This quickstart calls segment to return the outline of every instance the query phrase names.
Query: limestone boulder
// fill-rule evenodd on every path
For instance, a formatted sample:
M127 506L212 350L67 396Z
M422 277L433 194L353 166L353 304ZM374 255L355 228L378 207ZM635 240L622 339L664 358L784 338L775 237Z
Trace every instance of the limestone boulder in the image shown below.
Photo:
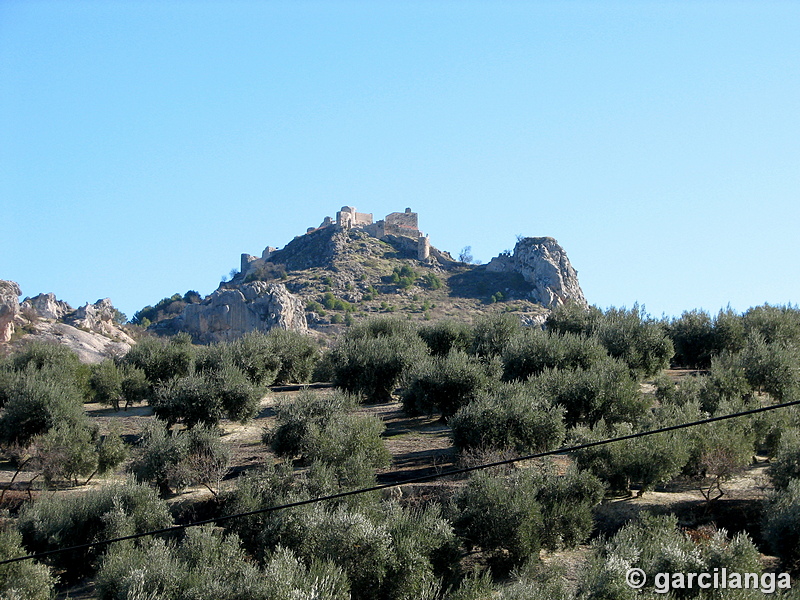
M20 310L19 297L21 293L20 287L17 283L12 281L0 280L0 342L9 342L14 332L14 321Z
M69 316L67 320L73 326L109 335L117 329L114 319L116 311L110 299L106 298L98 301L92 304L87 304L80 307Z
M256 330L266 332L276 327L308 334L304 306L301 300L289 292L283 284L257 281L216 290L201 303L187 305L180 316L168 323L159 323L159 329L169 332L185 331L192 335L194 340L201 343L209 343L235 340L250 331Z
M532 287L530 299L551 309L569 302L574 302L583 306L588 306L577 278L577 273L571 265L566 253L556 240L550 237L530 237L519 240L515 247L513 254L507 254L496 257L487 265L487 271L519 273Z
M39 318L58 320L63 318L73 312L74 310L68 303L58 300L53 293L43 293L31 298L26 298L21 305L21 309L23 313L31 314Z

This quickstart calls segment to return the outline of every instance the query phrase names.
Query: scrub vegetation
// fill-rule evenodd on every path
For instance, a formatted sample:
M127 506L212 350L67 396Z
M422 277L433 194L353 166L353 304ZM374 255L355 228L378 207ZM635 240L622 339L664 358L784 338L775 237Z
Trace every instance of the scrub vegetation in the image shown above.
M0 566L0 598L205 599L480 599L723 598L700 589L660 593L655 575L679 571L800 572L800 410L793 407L486 469L352 496L349 491L630 434L800 399L800 310L791 306L758 306L743 313L690 311L677 318L655 320L638 308L601 310L568 304L552 312L542 327L523 326L517 317L501 310L478 315L472 323L444 320L427 323L392 316L354 321L328 347L292 331L253 332L233 342L197 347L188 336L145 337L125 356L86 366L61 346L34 342L0 361L0 449L2 453L0 560L199 520L249 514L172 534L126 541ZM392 272L391 284L403 289L418 285L419 274L409 269ZM649 581L640 593L625 584L628 567L642 568ZM165 303L138 315L142 321L170 308ZM423 285L435 290L442 283L428 277ZM254 512L296 502L292 509ZM776 597L794 598L791 592L777 589ZM302 502L340 493L324 502Z

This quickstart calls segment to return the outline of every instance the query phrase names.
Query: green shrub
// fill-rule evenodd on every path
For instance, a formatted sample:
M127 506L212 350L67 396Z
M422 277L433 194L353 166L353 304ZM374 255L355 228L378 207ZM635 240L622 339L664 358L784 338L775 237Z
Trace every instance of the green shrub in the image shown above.
M281 369L281 358L276 354L274 345L269 336L259 331L254 330L247 333L237 340L229 344L228 349L234 365L245 373L253 384L263 386L272 385Z
M655 593L656 575L660 573L713 573L715 569L727 568L728 572L747 573L760 573L762 569L758 550L746 534L739 534L729 539L726 531L709 529L699 532L697 543L677 527L677 519L673 516L656 517L644 514L640 518L625 525L612 538L598 541L594 544L596 551L586 568L578 592L578 596L590 600L610 598L624 600L642 597L640 591L629 586L625 579L628 568L638 568L643 570L646 576L645 594ZM697 586L680 591L686 593L680 597L707 597L706 592Z
M756 435L752 420L740 419L730 419L687 430L685 436L691 447L689 459L683 469L684 473L699 479L700 489L709 502L724 495L722 484L751 462L754 450ZM733 402L723 401L712 416L721 416L746 410L751 407L741 402ZM686 420L696 420L696 416Z
M314 312L323 315L325 314L323 305L316 301L310 300L306 303L306 312Z
M800 345L779 341L770 343L759 334L751 334L747 339L745 348L742 352L742 360L746 379L752 387L767 392L779 403L800 393L800 370L798 366L800 362Z
M356 397L338 391L331 394L319 394L304 389L295 399L280 398L275 405L276 427L265 434L264 441L270 444L273 450L278 456L291 457L303 455L306 451L311 428L318 429L333 418L345 414L359 403Z
M586 473L572 473L562 480L552 475L545 475L532 468L518 471L508 476L494 476L481 472L472 476L466 486L455 495L454 502L456 511L455 529L468 546L479 546L483 551L488 552L493 563L500 568L520 565L531 557L537 557L539 549L544 545L550 549L573 546L584 541L591 531L592 523L591 509L602 499L602 486L594 476Z
M735 401L752 397L752 389L747 380L741 354L732 354L726 351L719 355L712 358L707 376L699 378L701 384L697 391L697 396L704 411L711 413L716 412L721 403L728 401Z
M217 431L200 427L178 433L171 433L158 422L149 425L142 434L138 451L129 468L137 481L155 484L163 498L194 484L205 485L213 494L220 481L229 468L230 450L220 439Z
M230 420L245 423L254 417L258 412L262 395L262 388L252 383L242 370L233 365L225 365L205 378L212 392L215 396L225 416ZM213 421L205 421L210 424L214 424Z
M548 318L546 322L547 329L555 332L579 334L597 337L611 356L625 362L636 376L654 375L661 369L667 366L670 358L675 354L671 340L667 334L666 326L648 317L636 303L631 310L611 308L604 313L595 307L587 309L573 303L557 308Z
M537 555L540 548L543 525L540 505L536 498L536 490L519 476L515 480L478 473L470 479L467 485L453 499L458 512L454 523L456 531L469 548L477 546L490 554L496 567L501 568L521 564L530 557Z
M321 520L311 532L311 536L314 541L313 547L308 547L305 551L317 558L333 562L341 567L347 575L351 584L351 592L354 599L381 597L381 588L389 572L392 561L392 537L384 524L374 522L365 514L339 507L333 511L324 513Z
M457 543L451 527L434 505L422 510L405 509L394 503L378 504L373 498L351 497L332 504L313 504L287 510L257 514L229 522L230 529L240 533L247 547L267 565L286 547L308 564L321 560L329 564L334 563L348 575L353 599L382 598L399 600L403 598L435 598L439 590L439 579L450 579L459 559ZM306 474L295 476L288 465L269 466L239 478L236 489L224 497L223 514L244 512L337 491L342 488L330 479L332 470L315 462Z
M128 457L128 450L118 430L112 426L111 431L107 435L99 437L95 442L95 446L97 454L97 466L90 478L96 474L103 475L111 471L120 465Z
M309 381L315 365L319 357L319 347L311 337L298 332L276 328L269 332L268 337L274 353L280 361L280 368L275 378L277 382L287 383L291 382L298 383L304 383Z
M307 566L289 550L280 548L271 557L264 569L270 588L269 598L292 598L297 596L299 591L303 598L318 598L328 600L350 600L350 583L344 571L333 562L312 558Z
M105 360L92 366L90 383L94 396L95 401L112 406L118 412L120 408L120 402L123 398L123 390L122 386L123 376L114 361L110 359Z
M800 477L800 430L794 428L782 433L775 455L770 465L769 473L774 486L780 490L787 488L791 481Z
M587 369L580 368L567 370L547 370L529 380L532 387L565 409L565 421L569 427L581 424L593 425L603 418L606 422L636 422L645 412L651 402L641 394L638 383L632 378L625 364L617 360L607 359L593 365Z
M639 495L655 486L669 481L679 474L690 458L693 447L691 440L686 432L679 430L596 446L578 451L575 456L578 467L590 471L607 484L612 491L628 493L633 483L641 485ZM668 406L655 412L648 418L643 420L635 430L628 422L609 426L603 421L598 422L593 428L579 427L573 431L575 445L627 435L632 433L695 420L699 414L696 404L680 409Z
M78 427L86 424L88 419L83 410L82 398L76 387L61 380L59 374L53 372L53 366L40 369L29 367L12 378L11 389L6 390L7 401L3 412L0 416L0 444L7 445L13 443L27 445L34 436L45 433L58 424Z
M149 305L140 310L135 312L131 322L136 325L147 327L150 323L174 316L182 312L187 303L198 303L201 299L198 293L191 290L182 296L178 293L174 294L170 297L166 297L161 300L154 306Z
M391 338L400 337L406 339L412 339L416 336L417 330L416 326L407 320L396 317L379 317L369 319L361 323L356 327L350 329L346 335L346 339L377 338Z
M764 505L762 528L762 535L773 552L781 558L784 567L796 573L800 570L800 479L794 478L788 480L786 486L769 497Z
M33 341L26 344L22 349L11 356L11 364L15 370L20 371L31 369L48 372L53 376L59 376L59 379L69 382L76 386L79 390L83 391L88 383L89 367L81 364L77 354L62 344Z
M153 384L166 381L172 378L187 376L193 371L196 351L191 342L191 336L181 333L168 340L157 338L146 338L141 340L133 346L123 359L124 363L143 370L148 380Z
M391 276L391 282L397 285L402 289L408 289L413 286L418 277L418 273L408 265L404 265L401 267L395 267Z
M234 365L226 364L215 371L174 379L158 385L150 402L156 417L165 421L168 427L172 427L175 423L181 422L190 428L200 424L214 427L223 417L244 423L255 415L260 405L261 392L259 387L253 385L247 376Z
M667 367L670 359L674 354L674 348L662 324L649 317L635 304L631 310L610 308L597 326L595 333L610 355L623 361L633 373L639 376L650 376Z
M756 334L763 338L767 344L778 343L800 345L800 309L796 306L789 305L785 306L774 306L766 304L751 308L745 312L742 318L745 334Z
M554 449L560 446L564 439L565 433L562 408L552 406L543 396L533 393L522 385L504 387L485 398L474 401L462 407L448 422L451 428L454 446L461 451L476 449L513 449L522 454L539 452Z
M102 600L127 600L131 598L157 598L165 600L190 598L198 600L249 600L253 598L288 598L302 593L305 598L319 592L321 597L342 600L348 597L346 579L339 569L328 563L314 562L308 569L290 552L282 549L263 570L251 563L240 547L239 539L234 535L223 536L206 527L188 529L186 535L180 544L169 545L159 540L150 545L138 547L125 546L107 556L98 575L97 588Z
M14 386L17 378L19 377L19 373L13 369L12 365L10 360L0 357L0 408L4 407L10 396L11 390Z
M494 598L493 584L490 570L484 570L482 571L474 570L462 579L456 589L450 589L445 596L445 600L486 600L490 598Z
M191 375L173 379L158 385L150 404L156 417L164 421L169 429L178 422L184 423L188 428L201 423L209 425L217 424L224 415L223 408L220 400L206 378L200 375Z
M483 316L476 318L473 327L472 353L482 357L501 356L512 338L521 330L521 325L518 319L512 315L499 313Z
M274 464L270 461L237 478L235 489L221 496L222 514L227 515L252 512L260 509L283 504L291 500L302 500L310 497L303 488L300 481L295 477L291 464L287 463ZM311 511L312 507L301 507L288 511L264 512L226 521L226 528L239 536L247 550L259 559L263 559L268 551L280 545L287 546L296 545L298 539L302 539L302 531L299 537L294 537L289 533L294 527L299 516Z
M323 296L322 305L329 310L339 310L349 312L355 311L355 307L350 303L335 297L332 292L326 292Z
M131 482L113 484L89 490L81 494L66 496L42 495L31 504L24 507L19 516L18 526L28 550L37 552L83 544L98 540L163 528L172 524L167 505L160 500L151 489ZM108 549L107 545L52 555L49 560L54 566L65 570L64 577L73 581L91 573L94 568L94 559Z
M413 367L408 376L408 384L402 394L403 406L407 414L416 415L440 411L443 417L452 416L459 408L480 396L489 385L490 377L485 364L461 351L455 350L444 356L424 357Z
M145 402L152 396L153 390L152 386L147 379L146 375L143 370L123 362L119 367L120 372L122 376L121 387L122 395L125 400L127 406Z
M356 404L353 397L340 393L320 395L305 391L293 402L281 401L276 408L277 428L266 433L264 439L279 456L293 457L298 455L309 461L317 461L336 466L345 465L349 460L357 458L373 469L388 465L390 457L380 436L385 426L377 417L351 414L346 412Z
M309 460L315 460L334 465L341 465L355 457L361 457L374 469L389 466L391 457L380 436L386 427L378 417L367 415L358 415L348 414L337 416L326 423L320 428L310 428L306 447L306 455Z
M443 284L440 278L434 273L426 273L423 277L423 281L428 288L432 290L437 290L442 288Z
M501 600L572 600L576 598L574 592L564 576L559 573L558 567L545 567L531 561L520 570L513 574L514 581L500 588L497 598Z
M729 307L724 310L720 310L715 319L714 324L715 335L717 339L717 345L720 352L737 353L744 349L746 333L743 317Z
M563 475L556 475L552 473L539 477L536 482L538 486L537 499L541 504L544 527L540 537L543 547L552 551L564 548L572 548L586 541L594 528L592 509L602 501L605 487L599 478L587 471L581 471L571 468Z
M333 375L333 384L347 391L362 394L371 402L379 402L388 401L401 378L420 357L426 355L426 348L422 341L414 334L413 329L406 329L406 333L399 333L388 336L378 332L372 337L369 327L359 324L348 329L348 334L338 342L331 352L331 360ZM387 326L395 329L393 324Z
M53 591L55 580L48 567L35 561L21 561L0 565L0 597L9 599L32 600L49 600ZM29 554L22 545L21 534L7 526L1 526L0 531L0 561L24 556Z
M57 480L73 480L77 486L79 476L87 477L98 470L98 455L95 442L96 430L83 424L79 425L64 423L57 425L35 439L37 458L35 465L48 483Z
M678 366L694 368L706 368L710 366L712 357L720 351L717 341L711 316L705 311L701 310L683 311L680 318L673 319L669 324L668 331L674 347L675 352L673 363Z
M370 301L375 299L380 293L374 286L370 285L367 288L362 298L365 301Z
M399 599L404 598L438 598L440 580L447 582L453 581L456 576L461 555L459 543L452 526L442 515L438 504L430 504L423 508L402 508L396 504L387 504L385 510L387 527L392 538L394 555L386 587L386 597Z
M450 320L442 320L430 325L419 327L418 334L426 344L431 354L435 356L446 356L452 350L460 350L466 352L471 351L472 341L472 329L469 324L463 322Z
M438 592L438 579L454 566L456 542L451 526L440 516L436 507L425 510L406 510L390 505L382 512L365 512L342 505L326 511L317 511L312 518L306 521L307 534L297 552L307 560L315 557L335 563L349 576L353 600L379 598L393 600L420 598L434 600Z
M545 322L545 328L549 331L562 334L569 333L588 336L594 334L603 315L602 311L595 306L587 307L582 306L574 302L568 302L553 310L548 316Z
M546 369L566 369L579 368L588 369L606 356L605 348L595 339L569 333L563 334L555 334L535 329L527 328L522 330L510 340L503 353L503 379L507 381L518 380L527 380L530 376L539 374Z

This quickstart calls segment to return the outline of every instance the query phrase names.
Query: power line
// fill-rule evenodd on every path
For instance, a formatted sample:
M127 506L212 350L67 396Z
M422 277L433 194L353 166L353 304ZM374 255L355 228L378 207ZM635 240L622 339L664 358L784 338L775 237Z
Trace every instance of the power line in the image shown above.
M188 528L281 510L367 493L414 483L420 483L442 478L554 455L568 453L593 447L697 426L799 405L800 400L787 402L671 426L595 441L524 456L456 469L445 472L411 478L399 482L383 484L274 506L262 508L251 511L222 516L140 533L27 555L0 561L0 565L45 557L66 552L72 552L129 540L150 536L177 532Z

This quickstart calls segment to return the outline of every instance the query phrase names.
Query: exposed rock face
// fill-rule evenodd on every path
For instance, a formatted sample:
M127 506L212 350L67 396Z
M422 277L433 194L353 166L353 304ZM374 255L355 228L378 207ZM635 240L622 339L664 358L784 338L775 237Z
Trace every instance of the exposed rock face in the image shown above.
M87 304L78 308L73 314L69 316L68 320L72 325L107 335L113 334L116 328L114 318L116 311L109 297L98 301L93 304Z
M21 291L18 284L12 281L0 280L0 342L8 342L14 332L14 319L20 312L19 298Z
M58 320L75 311L68 303L58 300L53 292L46 294L40 294L32 298L26 298L21 305L21 309L25 312L31 312L40 318Z
M281 284L261 282L253 282L228 288L220 288L210 295L200 304L188 304L179 317L158 324L155 329L167 332L185 331L191 334L196 342L206 343L235 340L251 330L267 331L276 327L308 333L304 307L300 299L293 295Z
M0 281L0 323L11 314L11 320L24 327L25 333L19 343L23 343L28 340L36 340L64 345L76 353L81 361L87 363L97 363L111 356L124 355L135 342L114 320L116 312L109 298L74 310L65 302L56 299L55 295L50 293L28 298L20 305L16 302L21 291L15 282ZM0 337L0 342L9 342L10 334L6 337ZM8 325L13 333L13 322ZM9 329L4 326L1 331Z
M571 265L564 250L552 237L536 237L534 238L524 238L517 243L512 255L502 255L495 258L487 265L487 270L497 272L516 272L523 276L526 281L534 286L530 294L530 299L551 309L571 301L587 307L587 302L579 285L576 272Z
M65 345L78 355L80 361L86 363L98 363L110 357L125 355L136 342L121 330L117 328L117 333L112 337L93 331L86 331L61 322L41 322L36 325L37 333L30 336L36 339Z

